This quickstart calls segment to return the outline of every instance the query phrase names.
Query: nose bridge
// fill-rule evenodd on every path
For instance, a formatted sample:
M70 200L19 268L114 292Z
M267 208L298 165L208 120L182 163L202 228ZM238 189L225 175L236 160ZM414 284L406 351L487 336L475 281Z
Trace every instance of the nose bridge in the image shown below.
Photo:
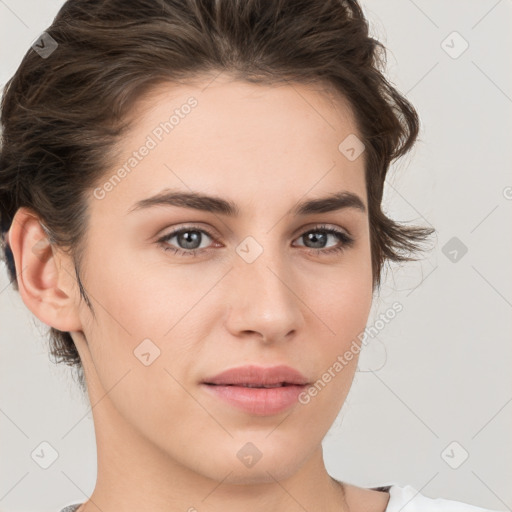
M237 331L256 331L267 339L275 339L286 336L290 331L298 328L301 320L300 301L293 292L291 269L287 264L287 255L276 238L269 233L264 236L258 235L259 240L251 236L246 237L237 247L232 280L230 327Z

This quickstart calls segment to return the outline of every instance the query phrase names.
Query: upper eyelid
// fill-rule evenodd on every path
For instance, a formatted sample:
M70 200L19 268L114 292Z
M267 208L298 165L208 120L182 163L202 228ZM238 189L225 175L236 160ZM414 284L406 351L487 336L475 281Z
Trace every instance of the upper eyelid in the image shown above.
M208 228L201 227L198 225L183 225L185 226L180 226L176 228L173 228L169 231L158 237L158 239L167 238L171 237L176 235L183 231L189 230L194 231L199 231L205 233L212 238L216 238L218 236L214 234L217 232Z
M352 237L352 233L347 228L328 223L318 222L320 223L314 223L309 227L300 229L299 234L302 234L310 231L319 230L325 230L332 229L340 232L344 232L347 236Z
M171 238L182 232L187 230L203 232L215 241L221 236L216 234L216 229L212 234L210 229L199 226L199 225L192 224L190 225L185 225L175 228L158 238L159 241ZM307 227L302 227L298 232L295 238L302 236L306 233L312 231L317 231L332 229L344 233L350 238L354 238L350 231L348 229L338 226L320 222Z

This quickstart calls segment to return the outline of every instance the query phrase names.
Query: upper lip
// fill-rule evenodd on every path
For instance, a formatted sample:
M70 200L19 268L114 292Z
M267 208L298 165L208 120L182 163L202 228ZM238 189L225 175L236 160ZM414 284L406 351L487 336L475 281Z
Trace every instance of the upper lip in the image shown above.
M285 365L281 365L270 367L263 367L252 365L247 365L226 370L215 376L205 379L202 383L220 385L257 385L264 386L280 384L297 385L304 385L309 383L308 379L301 373L295 369Z

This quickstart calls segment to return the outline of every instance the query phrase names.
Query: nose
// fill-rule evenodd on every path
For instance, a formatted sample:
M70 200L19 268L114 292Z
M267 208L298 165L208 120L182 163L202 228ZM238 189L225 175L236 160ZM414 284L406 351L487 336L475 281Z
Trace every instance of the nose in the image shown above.
M302 310L304 303L301 299L301 286L294 278L293 268L284 261L284 254L278 254L279 250L266 247L263 251L252 263L237 254L234 260L234 268L229 274L229 281L226 285L230 291L227 300L229 307L226 323L227 328L233 336L241 338L253 337L258 340L267 343L272 343L288 340L300 329L304 321Z

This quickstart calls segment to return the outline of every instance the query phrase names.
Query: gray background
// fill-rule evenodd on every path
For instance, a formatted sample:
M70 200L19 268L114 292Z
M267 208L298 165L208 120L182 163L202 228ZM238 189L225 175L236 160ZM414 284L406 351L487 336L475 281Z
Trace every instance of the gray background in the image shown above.
M362 3L375 36L388 47L388 77L416 106L422 121L421 139L408 157L392 166L384 202L388 213L396 219L434 225L438 231L436 247L423 261L392 268L375 303L369 325L397 300L404 308L363 350L355 380L343 409L324 441L327 468L334 477L365 487L387 483L410 484L427 496L454 499L498 510L512 510L512 383L510 378L512 359L512 239L510 232L512 202L511 150L512 120L512 70L509 53L512 43L512 2L508 0L415 0L366 0ZM35 319L9 285L5 267L0 270L0 438L1 442L0 511L56 511L66 504L85 500L95 485L96 457L92 415L65 366L59 368L48 360L44 325ZM14 73L25 51L50 23L63 1L57 0L0 0L0 87ZM58 451L58 459L46 470L35 463L30 454L45 440ZM461 53L465 40L470 46ZM462 243L468 251L462 255Z

